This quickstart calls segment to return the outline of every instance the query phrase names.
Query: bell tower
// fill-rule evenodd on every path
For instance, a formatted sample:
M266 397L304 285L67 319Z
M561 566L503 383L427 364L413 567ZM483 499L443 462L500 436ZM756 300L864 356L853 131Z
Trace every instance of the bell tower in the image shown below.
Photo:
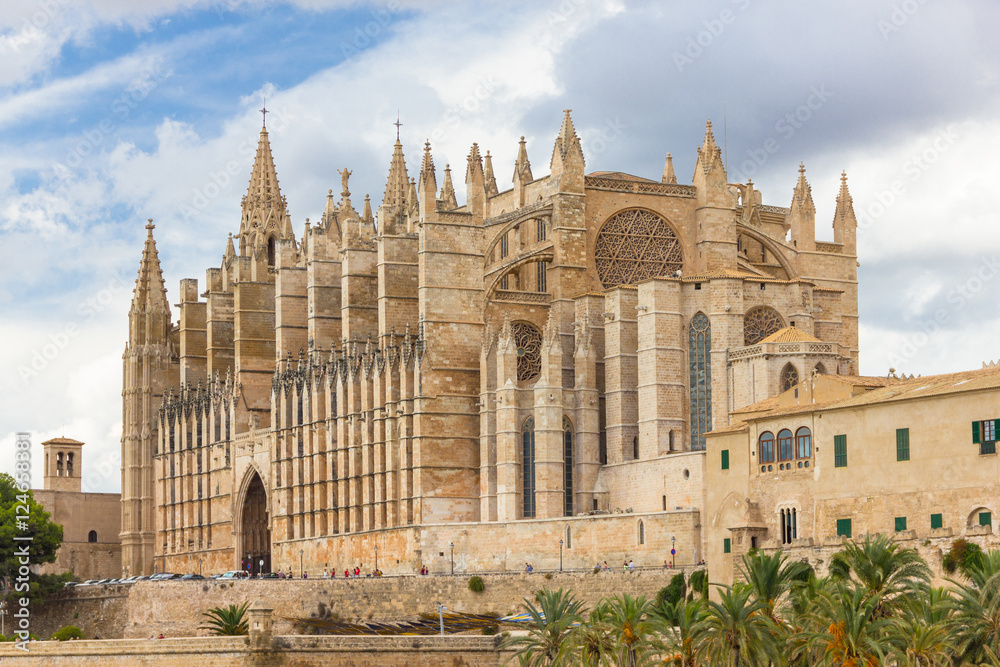
M45 463L43 481L43 490L81 492L82 450L84 443L70 438L60 437L43 442L44 456Z

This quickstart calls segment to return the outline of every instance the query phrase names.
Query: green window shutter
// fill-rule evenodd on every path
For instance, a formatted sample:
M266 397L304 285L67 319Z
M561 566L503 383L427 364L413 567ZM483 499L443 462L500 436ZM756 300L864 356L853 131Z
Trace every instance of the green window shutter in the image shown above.
M731 553L731 542L730 538L726 538L725 537L723 546L724 550L724 553Z
M939 513L931 514L930 521L931 530L943 528L943 516Z
M895 531L900 532L898 531L903 531L907 530L907 521L906 517L895 517Z
M992 517L991 512L979 512L979 525L983 526L992 525Z
M838 519L836 524L837 530L837 535L848 538L852 537L852 519Z
M974 421L972 424L972 431L973 443L978 444L981 442L980 435L980 422Z
M994 434L1000 433L1000 419L995 419L994 422Z
M909 433L908 428L896 429L896 439L897 461L906 461L910 460L909 445Z
M834 436L834 463L835 467L847 467L847 439L846 434Z
M729 450L721 450L721 466L722 470L729 470Z

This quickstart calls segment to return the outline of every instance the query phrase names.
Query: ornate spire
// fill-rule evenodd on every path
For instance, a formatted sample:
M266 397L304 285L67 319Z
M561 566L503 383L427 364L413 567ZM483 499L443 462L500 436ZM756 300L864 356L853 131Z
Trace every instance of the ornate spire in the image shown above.
M551 164L553 173L561 172L564 163L575 158L582 164L584 162L582 148L571 118L571 110L566 108L559 134L555 142Z
M421 178L421 187L426 182L433 183L433 188L436 189L436 181L435 168L431 151L431 146L429 140L425 142L423 157L420 174Z
M223 257L223 264L228 265L236 255L233 240L233 234L229 232L227 244Z
M262 241L269 228L274 229L278 238L289 239L294 238L285 199L281 194L266 127L262 127L247 192L242 203L243 212L240 233L241 238L247 248L252 244Z
M519 147L515 165L514 173L512 178L515 183L527 183L533 181L530 164L527 154L525 137L522 135L519 142Z
M406 169L401 141L397 137L390 166L385 193L383 199L382 206L392 206L399 207L399 210L405 210L409 180Z
M498 194L498 189L492 165L492 158L488 150L485 156L485 175L484 173L486 191L487 195L491 197Z
M846 170L841 174L841 186L836 201L836 207L834 219L834 224L845 219L849 216L854 217L853 203L853 199L849 191Z
M414 217L418 216L419 212L418 210L419 200L415 180L411 178L409 183L409 187L407 193L407 208L406 210L408 214Z
M675 173L671 153L667 153L665 163L664 171L660 181L663 183L677 183L677 179Z
M484 183L483 163L478 144L474 142L471 147L470 152L467 158L467 167L466 182L474 181L478 178L480 183Z
M365 201L363 211L361 218L363 222L370 223L374 223L374 217L372 211L370 200L370 197L367 193L365 196Z
M793 209L797 206L814 212L815 208L811 192L811 187L806 180L804 163L800 162L798 181L793 191L792 207Z
M439 198L443 202L444 210L451 210L458 207L456 195L453 184L450 167L450 164L446 164L444 171L444 177L443 184Z
M706 175L716 163L722 168L721 155L721 149L716 145L713 132L710 118L706 123L706 130L702 146L698 150L698 161Z
M148 219L146 227L147 233L141 259L133 297L132 310L145 310L149 312L164 312L169 313L169 306L166 295L166 290L153 233L154 226L152 219Z

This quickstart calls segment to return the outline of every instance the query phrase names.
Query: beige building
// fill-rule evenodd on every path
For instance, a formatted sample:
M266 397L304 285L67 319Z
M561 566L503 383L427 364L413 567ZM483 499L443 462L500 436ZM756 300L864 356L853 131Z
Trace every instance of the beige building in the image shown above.
M84 443L70 438L60 437L43 442L44 460L43 489L32 491L34 497L51 515L52 521L63 526L63 540L54 563L43 565L41 573L59 573L72 571L77 580L123 577L120 540L121 494L82 492L82 450Z
M749 548L783 549L818 566L844 541L876 533L889 534L911 546L946 550L952 536L979 538L995 533L1000 505L1000 470L996 453L996 436L1000 420L1000 367L991 364L982 370L923 377L883 378L811 375L778 396L733 412L733 423L707 434L704 534L711 581L731 583L734 565Z
M440 183L429 143L424 146L416 178L410 178L398 136L381 205L374 212L368 196L357 212L343 168L339 201L329 191L324 215L295 236L287 203L281 194L266 128L262 130L238 229L223 245L220 265L207 270L205 281L181 280L175 320L171 315L150 223L129 318L129 339L124 356L122 554L129 571L261 569L338 569L361 562L393 571L523 568L524 562L577 567L634 558L639 565L662 563L676 547L678 564L700 557L706 431L726 422L728 410L771 396L818 368L828 373L856 374L858 349L855 219L845 177L837 200L833 242L815 241L815 206L802 168L788 208L766 205L752 183L730 184L709 123L690 185L677 182L670 155L658 180L617 172L586 173L580 141L567 111L552 148L549 175L535 178L522 138L510 187L500 192L490 154L473 145L465 162L466 203L458 205L449 165ZM773 345L781 368L730 359L731 349ZM790 325L801 333L795 341L761 342Z

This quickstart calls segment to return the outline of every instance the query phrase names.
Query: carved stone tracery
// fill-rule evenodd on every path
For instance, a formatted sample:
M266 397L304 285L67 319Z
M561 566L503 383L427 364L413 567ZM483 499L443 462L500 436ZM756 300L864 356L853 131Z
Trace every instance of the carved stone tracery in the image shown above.
M599 277L604 287L609 288L618 285L633 285L652 277L670 275L681 268L683 259L679 240L667 221L652 212L640 209L631 209L618 212L606 222L598 234L595 247L595 260Z
M519 383L525 383L533 381L541 374L541 354L542 336L540 331L528 322L514 322L511 326L517 353L517 379Z
M784 325L779 315L771 308L764 306L758 306L747 312L744 317L744 345L753 345L781 329Z

